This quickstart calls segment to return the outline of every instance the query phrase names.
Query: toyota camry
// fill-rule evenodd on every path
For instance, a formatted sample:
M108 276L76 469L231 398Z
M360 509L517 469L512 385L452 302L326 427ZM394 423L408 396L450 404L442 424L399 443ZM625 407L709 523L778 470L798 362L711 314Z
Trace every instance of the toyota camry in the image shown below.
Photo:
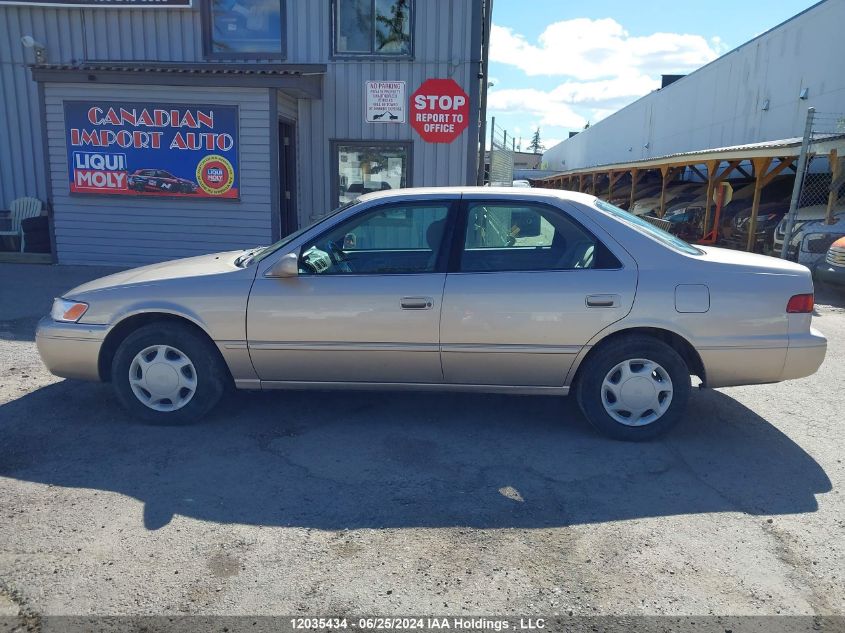
M642 440L664 433L684 416L693 380L705 388L770 383L813 375L825 357L826 339L812 327L813 285L808 268L779 259L687 243L606 202L585 194L539 189L445 188L396 190L369 194L270 246L189 258L125 271L76 287L55 300L51 313L38 324L37 343L42 358L53 374L74 379L111 382L118 400L136 417L165 424L192 421L207 415L230 385L240 389L425 389L575 396L584 414L597 429L617 439Z

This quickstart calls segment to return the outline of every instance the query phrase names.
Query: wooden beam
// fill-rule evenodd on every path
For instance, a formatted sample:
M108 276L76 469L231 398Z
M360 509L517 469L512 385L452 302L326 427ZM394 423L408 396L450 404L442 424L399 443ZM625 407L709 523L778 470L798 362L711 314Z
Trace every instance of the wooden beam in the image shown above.
M707 186L703 227L703 237L709 233L709 227L711 216L711 208L713 196L715 190L719 161L714 160L706 162L707 176Z
M637 187L638 183L644 172L640 172L637 168L633 168L630 173L631 173L632 182L631 187L628 211L632 211L635 200Z
M766 185L765 177L773 158L754 158L752 161L756 178L752 206L751 217L749 221L749 230L746 251L753 252L756 240L756 230L762 189Z
M667 165L659 167L662 175L662 182L660 200L660 205L658 213L658 217L663 217L665 213L666 199L666 188L668 183L683 167L678 166L674 167Z
M837 149L832 149L829 155L829 162L831 170L831 186L828 197L825 221L825 224L830 225L834 223L833 216L833 211L838 198L838 191L840 186L838 180L842 172L842 165L839 159Z
M764 176L764 186L770 184L773 179L795 162L794 157L785 157L783 158L779 158L780 163L774 168L766 174ZM832 150L835 155L836 150Z
M703 180L707 180L708 178L698 167L697 165L690 165L689 168L695 173Z
M613 196L613 189L618 180L623 176L625 172L617 172L611 171L608 173L609 183L607 197L607 201L610 202Z

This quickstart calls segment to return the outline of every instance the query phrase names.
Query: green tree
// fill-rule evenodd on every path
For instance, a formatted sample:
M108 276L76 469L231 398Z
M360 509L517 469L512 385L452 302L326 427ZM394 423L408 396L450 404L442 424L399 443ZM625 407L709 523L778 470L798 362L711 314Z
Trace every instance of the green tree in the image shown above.
M528 150L536 154L540 154L545 148L541 141L540 132L539 126L533 135L531 140L528 146Z
M384 15L377 8L376 21L376 38L378 51L391 50L398 52L406 50L410 41L410 36L405 32L409 15L408 8L408 0L396 0L390 8L390 15Z

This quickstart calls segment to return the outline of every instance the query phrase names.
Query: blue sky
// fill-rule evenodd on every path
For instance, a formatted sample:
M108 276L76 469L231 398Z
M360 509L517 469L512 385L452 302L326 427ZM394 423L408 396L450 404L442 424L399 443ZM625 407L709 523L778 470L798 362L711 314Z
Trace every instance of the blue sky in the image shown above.
M496 125L521 138L525 149L535 128L540 127L543 143L548 147L567 137L570 130L582 129L586 121L594 123L659 86L660 74L688 73L815 4L818 0L709 0L701 2L679 2L675 0L648 0L639 3L626 0L592 0L583 3L572 0L494 0L489 74L492 85L489 93L488 116L496 116Z

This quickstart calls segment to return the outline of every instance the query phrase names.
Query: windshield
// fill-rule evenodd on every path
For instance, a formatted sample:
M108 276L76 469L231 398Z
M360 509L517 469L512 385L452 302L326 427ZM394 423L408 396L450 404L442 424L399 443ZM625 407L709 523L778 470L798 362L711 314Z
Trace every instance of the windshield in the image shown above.
M657 240L667 246L687 254L696 255L702 255L703 251L694 247L683 240L632 214L616 206L599 199L595 201L597 207L642 233Z
M277 242L259 251L250 259L249 263L258 262L273 254L312 228L326 221L341 212L357 204L357 201L353 201L339 207L325 216L319 219L310 225L300 229L286 236Z

